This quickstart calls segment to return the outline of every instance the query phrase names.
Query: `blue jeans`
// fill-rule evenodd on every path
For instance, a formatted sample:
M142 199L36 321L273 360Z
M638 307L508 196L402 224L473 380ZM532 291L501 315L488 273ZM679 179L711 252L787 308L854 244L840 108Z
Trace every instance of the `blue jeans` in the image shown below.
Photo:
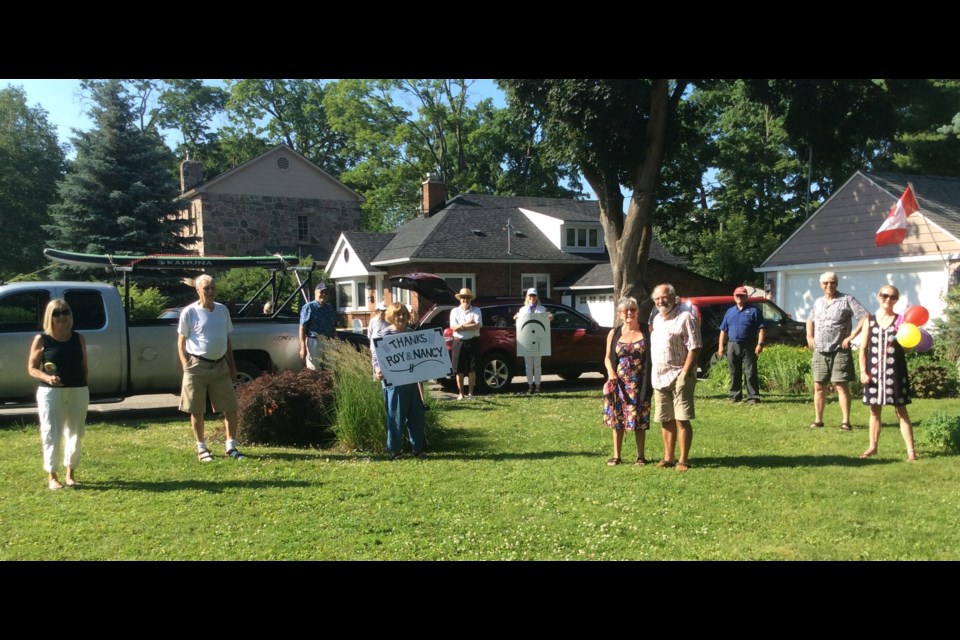
M425 426L425 417L424 404L418 389L418 385L414 383L395 387L384 387L384 398L386 407L387 449L391 454L397 454L401 452L403 441L403 431L405 426L413 455L418 454L424 450L425 442L424 430Z

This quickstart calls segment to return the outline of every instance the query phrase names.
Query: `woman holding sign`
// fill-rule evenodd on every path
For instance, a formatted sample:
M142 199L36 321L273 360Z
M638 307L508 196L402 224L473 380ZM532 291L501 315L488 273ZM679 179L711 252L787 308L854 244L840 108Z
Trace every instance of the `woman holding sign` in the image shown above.
M538 354L534 355L524 355L525 368L528 385L528 394L540 393L541 371L542 356ZM539 297L536 288L529 288L526 294L525 304L512 319L516 320L523 316L538 313L546 313L546 308L539 304ZM551 314L547 317L552 321L554 316Z
M906 406L911 402L909 379L903 346L897 340L897 316L893 309L899 298L899 290L891 285L884 285L878 293L879 308L875 314L868 314L863 317L853 335L862 332L866 336L859 355L861 376L863 387L863 404L870 407L869 434L869 446L859 457L864 458L876 455L881 425L881 410L884 405L893 405L899 420L900 431L907 448L908 460L916 460L912 427Z
M413 455L419 458L425 457L425 406L421 397L418 382L403 385L391 386L383 385L387 417L386 421L387 437L386 447L392 461L401 457L404 427L406 429ZM388 336L409 331L410 311L401 303L390 304L385 313L385 321L388 326L380 331L380 336ZM376 380L384 380L376 350L374 349L372 361Z

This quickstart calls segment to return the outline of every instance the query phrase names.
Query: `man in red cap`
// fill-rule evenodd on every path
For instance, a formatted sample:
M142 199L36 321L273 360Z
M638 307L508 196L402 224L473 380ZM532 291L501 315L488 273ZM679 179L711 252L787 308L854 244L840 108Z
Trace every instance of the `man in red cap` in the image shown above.
M730 402L740 402L743 398L742 384L745 377L746 383L746 399L749 404L756 404L760 402L757 359L764 347L765 329L762 313L754 306L748 303L748 294L746 288L741 286L736 288L733 294L736 305L727 310L721 323L718 350L718 357L726 355L730 374Z

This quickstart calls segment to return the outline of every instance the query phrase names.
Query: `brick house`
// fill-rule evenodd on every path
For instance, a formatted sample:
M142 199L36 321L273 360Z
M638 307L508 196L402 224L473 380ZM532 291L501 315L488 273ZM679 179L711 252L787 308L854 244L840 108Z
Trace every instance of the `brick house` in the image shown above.
M191 222L184 235L198 235L199 241L190 249L202 255L262 255L278 253L303 257L310 255L321 264L326 263L341 232L359 228L362 197L285 144L280 144L260 155L206 182L202 182L202 164L187 158L181 165L181 196L189 205L179 214Z
M423 214L392 233L343 232L337 241L325 271L336 284L338 310L348 325L356 318L365 326L370 312L377 301L409 303L420 313L425 309L410 291L390 288L389 277L414 272L428 272L442 276L454 290L469 286L477 296L522 296L525 290L534 286L542 295L586 312L604 326L613 325L613 283L597 202L550 198L462 194L446 202L444 184L429 178L423 184ZM682 295L730 293L732 287L690 272L654 239L649 266L651 282L672 281Z

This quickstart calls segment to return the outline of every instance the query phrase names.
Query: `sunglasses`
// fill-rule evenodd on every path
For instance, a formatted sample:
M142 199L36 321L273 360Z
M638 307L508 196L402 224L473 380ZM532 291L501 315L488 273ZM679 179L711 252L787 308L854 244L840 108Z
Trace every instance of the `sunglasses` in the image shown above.
M52 317L57 318L63 317L67 317L71 316L71 312L68 308L63 310L56 310L51 313Z
M894 294L882 293L880 293L879 296L880 299L887 300L887 299L898 300L899 296Z
M836 286L838 282L834 281L829 281L827 282L820 282L821 286L826 286L831 285Z

